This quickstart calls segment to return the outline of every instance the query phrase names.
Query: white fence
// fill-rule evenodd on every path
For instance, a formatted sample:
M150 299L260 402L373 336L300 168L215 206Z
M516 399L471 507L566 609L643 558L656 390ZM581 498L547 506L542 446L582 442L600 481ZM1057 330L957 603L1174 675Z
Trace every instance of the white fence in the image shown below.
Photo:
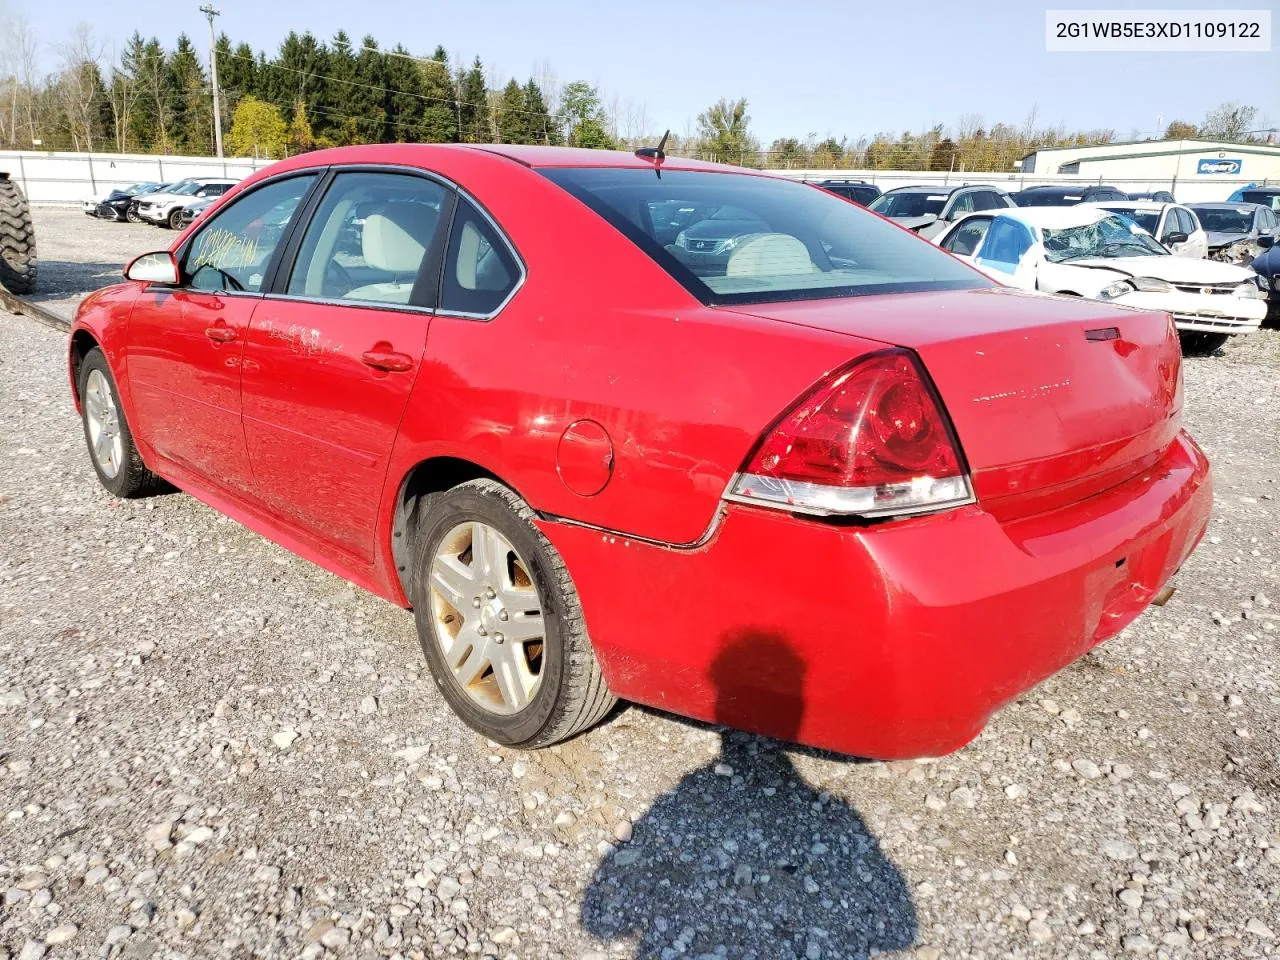
M207 157L0 151L0 168L18 182L32 203L73 203L129 184L146 181L169 182L192 176L241 178L272 161L252 158L219 159ZM1103 183L1128 191L1171 190L1181 203L1224 201L1233 191L1254 181L1220 176L1197 176L1181 179L1113 179L1076 175L1042 175L1014 173L961 173L933 171L816 169L773 171L789 178L818 180L832 178L860 179L876 184L884 190L911 184L961 185L973 183L992 184L1010 192L1038 184L1085 185Z
M81 153L0 151L0 171L6 172L20 185L31 203L72 203L138 182L171 182L195 176L241 178L272 161L263 159L168 156L133 154L87 154Z

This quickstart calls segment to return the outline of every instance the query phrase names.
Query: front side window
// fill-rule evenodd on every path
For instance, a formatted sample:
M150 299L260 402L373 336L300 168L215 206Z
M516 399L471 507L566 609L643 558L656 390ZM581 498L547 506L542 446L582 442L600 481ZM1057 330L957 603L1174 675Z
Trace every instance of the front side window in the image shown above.
M972 192L960 194L955 200L947 216L947 220L957 220L967 214L976 211L975 203L976 195Z
M498 310L515 288L520 278L520 268L509 248L486 218L468 202L460 198L454 218L444 266L444 274L440 298L440 308L447 312L478 316L487 316Z
M1092 223L1062 228L1043 228L1046 259L1054 263L1093 258L1170 255L1168 251L1147 233L1124 217L1111 214Z
M1175 208L1175 212L1177 216L1180 232L1186 233L1189 237L1199 229L1194 217L1189 210L1181 208Z
M943 244L944 248L959 256L972 256L979 246L991 223L991 219L987 217L974 217L967 220L956 228Z
M422 284L420 299L413 298L420 272L441 227L443 209L448 195L445 187L425 178L402 174L357 171L337 174L306 229L287 286L287 294L321 299L405 305L429 305L429 284Z
M1277 219L1274 213L1270 209L1264 208L1259 213L1260 228L1264 230L1273 230L1277 225Z
M967 289L991 285L927 241L910 235L830 193L778 178L732 173L668 170L658 179L650 169L584 168L548 168L538 171L569 192L617 228L704 304L731 304L841 297L875 293ZM691 213L673 240L656 230L646 211L656 202L678 199Z
M267 184L234 200L203 227L190 246L183 265L183 274L192 290L260 292L271 259L298 205L315 179L315 175L303 175Z
M1010 273L1015 271L1022 257L1035 241L1027 226L1008 218L1002 217L994 220L987 233L978 262L984 265Z

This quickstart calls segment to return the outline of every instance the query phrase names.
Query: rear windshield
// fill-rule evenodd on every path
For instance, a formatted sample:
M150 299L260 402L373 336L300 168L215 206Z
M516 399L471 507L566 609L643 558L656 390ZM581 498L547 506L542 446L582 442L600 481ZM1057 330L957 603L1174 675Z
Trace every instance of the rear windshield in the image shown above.
M947 194L933 194L922 192L913 191L898 193L892 192L882 195L869 208L884 216L892 218L903 218L918 217L930 214L939 215L942 211L947 200Z
M1159 211L1137 210L1129 208L1121 208L1103 207L1108 211L1126 218L1136 223L1150 234L1155 235L1159 220Z
M1249 233L1252 229L1254 213L1252 207L1238 208L1209 208L1193 206L1191 209L1195 212L1204 229L1209 232L1234 233Z
M1081 202L1083 198L1083 193L1074 193L1054 191L1036 191L1032 192L1022 192L1014 195L1015 202L1021 207L1038 206L1071 206Z
M705 304L736 304L818 299L881 293L971 289L993 285L988 280L930 244L829 193L795 182L743 174L665 170L659 180L651 169L546 168L539 171L610 222Z

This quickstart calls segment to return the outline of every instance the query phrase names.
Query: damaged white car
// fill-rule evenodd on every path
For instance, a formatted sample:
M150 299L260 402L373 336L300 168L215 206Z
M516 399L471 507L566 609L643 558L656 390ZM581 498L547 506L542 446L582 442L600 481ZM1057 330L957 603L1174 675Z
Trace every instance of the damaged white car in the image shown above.
M1211 352L1224 344L1230 335L1257 331L1267 311L1264 286L1252 271L1225 263L1174 256L1132 220L1095 207L1062 207L1026 208L970 216L957 223L939 240L939 245L1004 284L1031 290L1082 297L1171 313L1181 335L1184 352Z

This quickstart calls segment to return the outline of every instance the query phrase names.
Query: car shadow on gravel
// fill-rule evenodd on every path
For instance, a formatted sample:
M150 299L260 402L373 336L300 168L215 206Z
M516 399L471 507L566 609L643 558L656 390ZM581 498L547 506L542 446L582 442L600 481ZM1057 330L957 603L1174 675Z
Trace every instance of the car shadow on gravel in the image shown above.
M903 875L885 855L858 812L840 800L814 790L794 767L782 743L753 735L724 732L718 757L687 775L634 823L632 841L605 856L584 893L581 915L585 929L599 939L633 941L639 958L712 955L761 960L816 958L866 958L873 952L899 950L914 944L917 928L915 909ZM781 638L771 633L732 637L712 666L717 722L739 726L745 712L760 706L759 676L769 676L780 733L799 734L804 707L804 665Z

